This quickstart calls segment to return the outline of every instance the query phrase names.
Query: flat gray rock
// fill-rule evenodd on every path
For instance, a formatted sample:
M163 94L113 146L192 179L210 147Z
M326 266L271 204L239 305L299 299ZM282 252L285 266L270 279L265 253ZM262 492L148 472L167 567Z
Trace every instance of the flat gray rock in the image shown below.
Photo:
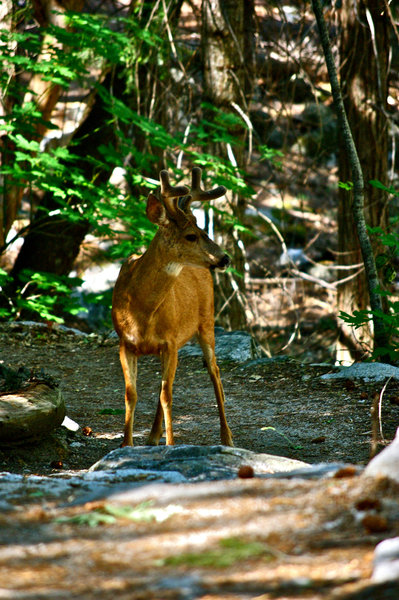
M239 331L226 332L221 328L215 327L215 340L216 344L215 349L217 359L222 361L245 362L253 358L253 343L252 338L247 332ZM179 357L202 356L202 351L200 347L197 343L189 343L179 350Z
M181 480L193 482L236 478L240 467L244 465L252 467L255 475L270 474L278 472L286 472L308 467L308 463L283 457L266 454L258 454L245 449L222 446L203 446L181 445L180 446L136 447L118 448L107 455L90 468L89 473L107 473L112 472L122 474L129 471L133 474L158 473L158 479L163 480L163 473L171 473L180 474Z
M344 465L340 463L330 463L310 465L301 461L279 456L252 452L246 449L221 446L182 446L138 447L118 448L107 455L87 471L75 472L64 472L48 476L20 475L8 473L0 473L0 509L12 510L17 503L36 495L42 497L57 499L58 502L76 505L95 500L114 497L144 499L161 496L165 500L173 501L178 497L199 497L215 493L219 494L227 485L227 480L239 482L239 470L243 465L253 468L255 478L283 478L322 479L331 477Z
M348 367L339 367L339 371L335 373L330 373L322 375L321 378L326 380L331 379L361 379L366 382L385 382L389 377L399 380L399 368L383 363L355 363Z

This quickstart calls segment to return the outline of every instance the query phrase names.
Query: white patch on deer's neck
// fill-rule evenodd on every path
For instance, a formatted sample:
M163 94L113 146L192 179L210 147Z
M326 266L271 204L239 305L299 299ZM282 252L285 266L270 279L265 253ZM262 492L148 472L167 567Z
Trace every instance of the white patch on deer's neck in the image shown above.
M170 262L165 266L164 271L169 275L177 277L180 273L183 267L183 265L179 263L174 262Z

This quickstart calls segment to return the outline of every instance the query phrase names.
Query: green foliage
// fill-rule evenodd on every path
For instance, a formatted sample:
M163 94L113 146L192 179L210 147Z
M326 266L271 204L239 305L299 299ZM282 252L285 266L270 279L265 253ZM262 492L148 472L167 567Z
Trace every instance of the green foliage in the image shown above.
M277 159L284 157L284 153L279 150L270 147L266 145L260 145L259 149L261 157L260 160L263 161L267 161L271 163L274 168L281 170L282 168L282 161Z
M399 302L388 302L389 314L380 311L376 313L370 310L366 310L354 311L352 315L342 311L339 316L344 321L353 327L358 328L372 320L375 313L381 319L390 335L390 342L389 346L380 347L374 348L370 358L377 360L383 359L395 364L399 363L399 341L398 337L399 327ZM382 290L380 293L383 294Z
M353 182L350 181L346 182L340 182L342 181L338 182L338 187L347 191L349 191L353 190Z
M151 228L145 219L136 218L142 210L142 203L134 200L109 183L99 184L95 178L89 182L84 174L84 159L73 154L73 148L60 147L43 150L35 138L37 126L45 124L49 128L55 127L44 120L33 102L22 104L21 100L25 91L16 81L13 91L7 86L9 69L15 67L47 77L54 83L67 87L76 80L88 86L89 67L98 60L109 61L112 65L127 64L133 41L138 39L154 45L157 41L147 32L142 32L134 19L124 20L128 33L115 32L109 27L106 16L67 13L72 30L51 26L45 30L21 33L1 31L7 50L2 57L0 74L3 94L16 96L19 100L2 120L1 124L13 146L12 159L9 164L4 160L1 169L1 175L7 178L8 185L20 186L36 192L51 193L54 200L58 205L59 214L73 220L88 220L94 232L99 235L115 238L120 231L114 224L123 222L128 226L123 232L131 235L135 243L130 246L131 251L139 248L151 234ZM115 167L123 165L124 158L131 148L124 142L120 148L100 147L105 160L97 162L96 167L110 171ZM131 118L131 110L114 98L112 106L114 120ZM37 61L36 56L40 49L42 36L46 37L48 55L45 60ZM104 87L98 86L98 93L107 98L112 96ZM14 50L14 42L18 43L19 52L24 56L17 55ZM86 161L93 164L93 157L87 156ZM137 175L134 171L130 176L137 182ZM67 51L59 47L61 43L68 47Z
M99 411L99 414L104 415L121 415L125 414L125 409L118 409L106 408Z
M10 32L5 29L0 31L0 41L3 45L0 60L0 81L3 97L8 99L9 111L0 121L1 129L7 133L8 145L4 150L0 173L8 187L23 187L33 199L38 194L50 193L54 206L50 215L73 221L85 220L89 222L93 234L114 240L108 254L113 260L122 258L145 245L153 234L153 226L146 220L143 201L132 197L110 183L99 183L95 174L91 180L87 179L85 164L94 166L94 172L105 170L110 173L116 166L123 167L125 158L131 152L137 156L132 145L119 127L120 147L101 146L99 150L102 160L78 156L74 152L74 145L43 148L37 138L38 127L43 126L51 130L57 127L44 120L34 101L23 102L26 92L26 81L22 85L18 78L9 75L27 72L67 89L74 82L88 89L92 86L90 69L94 66L102 71L119 65L127 67L137 60L144 61L148 53L144 51L141 57L137 53L138 44L154 46L160 40L149 31L143 31L135 18L119 19L125 30L113 31L106 15L93 15L68 13L69 30L52 25L45 29ZM0 311L0 318L17 318L24 309L43 319L63 322L62 312L74 315L78 309L77 303L71 299L71 289L80 282L72 278L57 278L49 274L30 273L23 276L21 285L15 288L4 270L0 275L2 300ZM118 129L122 115L125 123L132 114L129 108L114 98L112 104L112 118ZM127 176L134 185L147 185L141 175L142 161L137 167L128 165ZM99 84L97 92L103 97L112 98L112 94ZM93 302L104 302L109 306L110 298L98 296L89 298ZM38 59L42 46L45 39L45 56ZM42 211L36 223L48 216Z
M147 501L133 507L129 506L116 506L107 504L100 508L88 512L75 515L68 517L61 517L57 519L55 523L94 527L102 525L114 524L122 520L147 523L154 522L163 522L175 514L181 512L181 507L176 505L171 505L161 508L154 507L152 501Z
M200 568L205 568L209 567L218 568L227 568L243 561L261 557L265 560L271 560L273 556L268 547L263 543L255 541L249 541L236 537L229 537L219 541L218 547L197 552L184 553L174 556L162 560L162 565L175 566L186 566Z
M368 228L368 232L378 240L381 246L385 247L385 251L376 256L376 265L379 272L381 282L387 289L379 288L378 293L385 298L388 312L365 310L356 311L352 314L341 312L340 317L353 327L358 328L373 320L375 314L382 320L389 334L390 340L389 346L380 348L374 348L372 355L372 359L379 359L383 358L395 363L399 363L399 303L395 298L394 294L390 291L390 287L396 278L397 274L394 264L399 254L399 237L397 229L398 218L392 218L390 225L391 229L386 231L380 227ZM375 180L368 182L375 187L395 196L399 196L398 192Z
M395 190L393 187L389 187L377 180L371 180L370 179L369 184L376 188L384 191L388 193L397 197L399 197L399 191Z
M175 167L177 153L182 152L186 162L203 167L205 186L211 171L213 184L225 186L241 197L250 198L255 192L246 182L244 172L233 165L230 160L217 157L207 151L210 143L229 145L234 150L238 143L235 132L244 126L241 117L208 104L200 106L206 118L193 120L188 136L183 141L183 135L135 110L130 96L139 93L135 76L139 67L155 59L161 66L169 57L170 48L165 40L162 10L158 11L144 28L135 9L128 18L117 16L111 23L108 15L65 12L68 28L55 25L11 31L1 29L0 86L8 112L0 118L0 127L7 135L7 143L2 150L3 158L0 168L0 175L5 181L3 191L13 187L24 189L25 198L31 205L31 216L36 212L35 226L49 216L58 216L63 220L88 222L92 234L111 242L106 254L110 260L121 260L133 252L140 252L152 238L155 228L146 218L144 199L146 189L154 187L146 175L154 179L154 166L159 164L159 155L163 155L169 169L174 171L177 181L183 177L183 172ZM117 142L105 140L93 152L85 156L78 155L75 140L44 146L38 134L39 129L57 130L57 126L45 120L34 99L26 99L26 73L67 89L73 84L88 92L93 90L108 112L106 123L99 123L99 127L111 127ZM70 278L58 279L46 273L28 273L16 289L3 271L0 277L2 288L1 318L17 319L24 309L43 319L63 322L63 313L75 315L78 308L70 293L78 282ZM133 194L110 183L109 176L117 166L123 169ZM110 72L118 79L123 78L127 93L116 95L113 84L107 87L105 75ZM280 169L280 152L261 147L261 157ZM225 215L226 228L235 229L248 236L253 235L237 218ZM37 196L51 195L52 209L36 208ZM109 308L110 298L101 294L89 299ZM139 149L134 141L138 137L146 141ZM103 74L93 83L92 70ZM21 23L30 16L21 12ZM60 137L62 131L53 131Z
M10 295L9 288L12 283L12 279L4 270L0 269L0 297L2 301L0 305L0 319L4 320L17 319L23 311L47 321L59 323L63 323L64 319L60 314L65 313L73 315L86 310L79 305L77 298L71 295L71 290L82 283L81 279L64 276L57 276L53 274L28 271L23 271L21 275L21 283Z

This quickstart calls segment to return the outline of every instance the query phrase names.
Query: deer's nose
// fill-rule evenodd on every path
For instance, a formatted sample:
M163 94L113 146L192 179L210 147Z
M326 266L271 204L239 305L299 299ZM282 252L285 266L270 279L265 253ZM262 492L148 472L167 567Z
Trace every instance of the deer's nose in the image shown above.
M230 261L231 262L229 257L226 253L221 259L217 265L217 268L226 268L230 265Z

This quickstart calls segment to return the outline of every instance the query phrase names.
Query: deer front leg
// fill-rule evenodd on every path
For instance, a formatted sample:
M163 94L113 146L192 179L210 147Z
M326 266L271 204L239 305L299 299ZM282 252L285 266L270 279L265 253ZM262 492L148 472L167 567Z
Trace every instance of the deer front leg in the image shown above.
M220 421L221 441L223 445L230 446L234 446L232 435L231 431L227 423L224 406L225 400L224 390L220 376L220 372L216 362L214 347L212 344L200 339L200 343L204 356L209 374L213 385L218 407Z
M153 424L148 441L149 445L157 445L162 434L162 418L164 416L166 436L166 445L174 445L174 441L172 419L172 406L173 400L172 391L177 365L177 348L169 348L161 353L162 369L162 381L159 400L157 410Z
M122 443L122 447L127 446L133 446L133 431L134 413L137 400L136 381L137 383L137 357L128 351L122 343L120 349L120 359L125 381L125 417L124 438Z

